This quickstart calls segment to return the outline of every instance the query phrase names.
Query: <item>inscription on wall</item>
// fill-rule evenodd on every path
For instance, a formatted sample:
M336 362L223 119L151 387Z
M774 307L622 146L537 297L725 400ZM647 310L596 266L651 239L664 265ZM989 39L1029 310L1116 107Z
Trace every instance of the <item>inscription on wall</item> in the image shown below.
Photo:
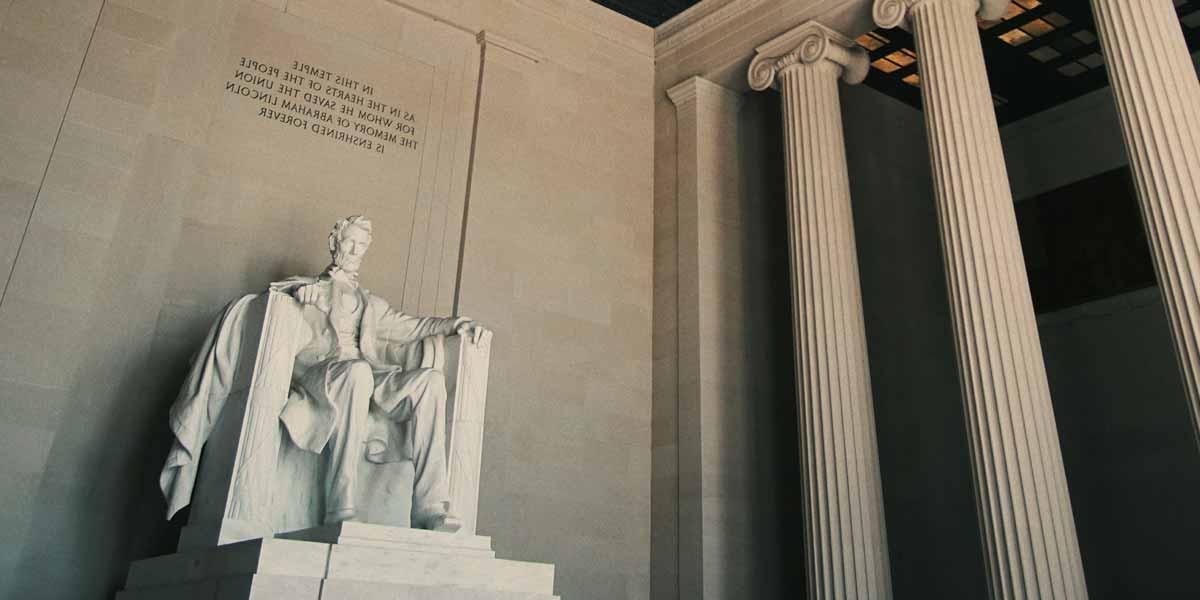
M299 60L280 66L242 55L231 79L225 83L225 92L254 102L258 109L257 116L287 127L298 129L343 144L383 154L395 149L412 152L418 149L419 121L414 114L397 103L383 101L375 96L375 85Z

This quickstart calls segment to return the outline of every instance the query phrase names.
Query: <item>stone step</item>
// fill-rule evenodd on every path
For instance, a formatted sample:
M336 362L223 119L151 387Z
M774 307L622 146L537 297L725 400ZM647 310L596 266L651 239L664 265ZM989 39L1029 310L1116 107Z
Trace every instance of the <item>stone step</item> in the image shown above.
M155 586L178 585L218 580L240 575L272 575L306 577L323 577L327 565L330 546L325 544L267 538L246 541L195 551L184 552L136 561L131 565L126 584L126 590Z
M126 586L130 591L159 586L176 586L248 576L271 576L344 580L417 586L452 586L548 596L553 593L554 566L549 564L522 562L485 557L363 545L336 544L280 539L260 539L230 544L200 551L188 552L137 561L131 567Z
M557 596L539 593L490 590L457 586L430 586L403 584L392 584L336 579L331 579L324 582L320 600L560 600Z
M557 596L535 593L488 590L455 586L432 586L401 584L386 584L348 580L324 580L308 577L267 575L239 575L230 577L189 584L157 586L119 592L115 600L520 600L560 600Z
M277 575L236 575L227 577L174 585L161 585L121 591L115 596L117 600L321 600L321 578Z
M334 544L383 547L404 550L433 552L443 554L453 554L494 558L495 554L491 549L490 537L473 535L432 531L350 522L337 524L277 534L277 538Z
M326 574L328 579L345 579L386 583L400 583L418 585L448 585L550 595L553 590L554 565L469 556L431 554L427 552L339 544L331 546Z

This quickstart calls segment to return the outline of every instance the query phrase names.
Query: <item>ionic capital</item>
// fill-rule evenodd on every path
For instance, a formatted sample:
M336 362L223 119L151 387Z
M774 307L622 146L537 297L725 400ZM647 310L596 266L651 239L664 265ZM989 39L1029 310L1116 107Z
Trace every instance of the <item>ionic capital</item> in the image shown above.
M774 85L777 74L789 67L800 64L810 65L828 61L836 66L843 80L851 84L860 83L867 75L869 68L868 55L849 38L815 21L809 21L756 48L756 55L749 66L748 77L750 86L758 92Z
M913 10L920 5L941 2L966 2L975 4L978 16L985 20L998 20L1003 16L1010 0L874 0L872 11L873 20L877 26L887 29L891 29L899 26L906 30L910 28L910 16Z

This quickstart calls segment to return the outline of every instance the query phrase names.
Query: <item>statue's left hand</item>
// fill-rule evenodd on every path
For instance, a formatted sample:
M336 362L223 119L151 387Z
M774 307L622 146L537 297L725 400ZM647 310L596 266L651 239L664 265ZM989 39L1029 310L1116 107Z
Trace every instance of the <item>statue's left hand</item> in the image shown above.
M473 343L477 343L484 335L488 330L470 318L467 318L459 323L455 333L471 341Z

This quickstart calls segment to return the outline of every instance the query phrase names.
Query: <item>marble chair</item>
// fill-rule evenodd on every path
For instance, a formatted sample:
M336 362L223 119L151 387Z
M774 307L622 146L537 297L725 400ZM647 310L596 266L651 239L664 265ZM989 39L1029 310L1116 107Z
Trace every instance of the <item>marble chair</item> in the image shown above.
M326 459L293 444L278 417L288 392L279 388L291 382L269 374L290 371L297 349L288 347L288 328L296 326L296 305L289 296L274 291L245 298L244 327L232 385L200 456L191 497L191 513L178 543L181 552L321 526L324 513L323 482ZM443 371L447 387L446 425L450 510L462 520L461 534L475 534L484 414L491 332L476 342L457 337L434 336L409 345L402 365L406 368L433 368ZM372 524L409 527L414 473L412 460L379 464L365 459L359 463L358 520Z

